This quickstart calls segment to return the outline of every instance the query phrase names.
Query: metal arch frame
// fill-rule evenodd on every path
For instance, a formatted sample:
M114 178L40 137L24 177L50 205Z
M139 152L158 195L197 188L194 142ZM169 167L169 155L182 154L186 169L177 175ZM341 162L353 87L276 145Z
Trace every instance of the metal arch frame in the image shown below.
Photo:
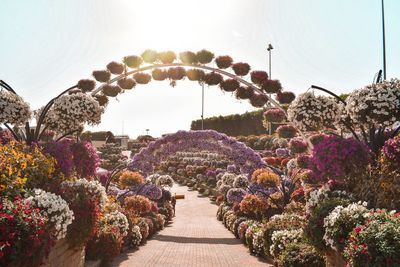
M136 73L150 70L158 68L175 67L191 67L195 68L202 69L218 73L229 77L255 90L258 94L266 96L271 103L275 106L283 111L287 115L286 111L281 107L279 103L263 92L257 87L253 84L236 75L220 69L211 67L204 65L193 64L177 63L171 63L167 64L154 64L139 68L135 69L119 75L95 89L91 94L93 96L100 92L105 84L109 85L132 74Z

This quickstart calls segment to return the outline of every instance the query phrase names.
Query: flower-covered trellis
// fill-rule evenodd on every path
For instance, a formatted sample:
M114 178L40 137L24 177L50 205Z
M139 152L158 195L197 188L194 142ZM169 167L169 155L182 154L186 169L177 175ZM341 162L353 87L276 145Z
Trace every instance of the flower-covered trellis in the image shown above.
M95 125L99 123L109 97L115 97L124 92L133 88L138 84L146 84L153 80L158 81L169 80L173 87L178 80L187 79L212 86L217 85L224 91L234 93L238 99L248 99L253 106L262 107L268 103L283 110L278 102L287 103L287 98L282 102L278 95L287 94L291 92L282 92L282 86L278 80L270 80L266 71L252 70L249 64L241 62L234 62L230 56L215 56L211 51L201 50L196 53L189 51L182 52L178 56L172 51L157 52L153 50L147 50L139 56L134 55L124 57L122 63L113 61L107 65L105 70L96 70L92 72L93 79L80 79L77 84L69 88L56 97L52 99L42 108L34 112L30 110L29 105L6 83L0 80L0 123L5 125L12 133L17 140L25 140L28 144L39 141L47 130L54 130L60 138L82 130L85 124ZM35 113L36 127L32 128L29 123L32 117L32 113ZM271 94L276 94L276 100L272 99Z
M174 134L169 134L152 142L145 148L135 155L128 167L128 169L137 169L144 173L151 173L158 164L167 157L180 151L186 151L194 148L198 150L206 150L212 152L223 154L237 166L240 167L242 172L247 173L251 173L256 169L266 167L266 164L258 154L244 144L224 134L222 134L212 130L207 130L203 131L179 131Z

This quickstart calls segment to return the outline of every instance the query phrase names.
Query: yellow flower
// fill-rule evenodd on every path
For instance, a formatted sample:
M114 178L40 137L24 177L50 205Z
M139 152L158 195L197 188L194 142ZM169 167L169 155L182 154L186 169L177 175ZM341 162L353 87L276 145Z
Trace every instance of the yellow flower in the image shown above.
M21 187L23 187L25 184L27 180L27 178L21 178L19 177L15 179L15 184Z

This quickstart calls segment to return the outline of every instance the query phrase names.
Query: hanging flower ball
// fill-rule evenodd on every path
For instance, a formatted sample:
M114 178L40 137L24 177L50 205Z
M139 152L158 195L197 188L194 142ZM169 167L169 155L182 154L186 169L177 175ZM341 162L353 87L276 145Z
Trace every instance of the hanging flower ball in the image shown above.
M236 91L236 97L239 99L250 99L254 94L254 89L253 89L250 87L246 87L240 86Z
M186 71L186 75L190 81L202 81L204 79L205 73L203 70L195 69L190 69Z
M100 82L107 82L109 81L111 77L111 73L107 70L94 70L92 74L95 79Z
M289 148L291 152L291 153L295 154L299 154L303 153L307 151L308 147L307 143L301 138L292 138L289 142Z
M221 69L225 69L231 67L233 60L230 56L226 55L227 56L219 56L215 59L215 63L216 63L218 68Z
M265 111L263 115L265 121L275 123L281 123L286 117L284 111L279 108L269 108L269 109Z
M152 72L152 76L154 80L159 81L163 81L168 78L168 72L162 69L154 69Z
M283 89L282 88L281 84L279 80L265 80L261 85L261 89L265 92L269 94L274 94L279 92Z
M109 101L107 96L103 94L96 94L94 97L94 99L98 102L101 107L103 107L107 106L107 105Z
M282 125L278 127L276 131L279 137L282 138L291 138L295 137L297 132L296 128L290 125Z
M168 69L168 77L173 80L182 80L186 75L186 70L182 67L173 67Z
M84 92L90 92L95 89L96 83L94 80L88 79L82 79L80 80L79 80L77 85L79 89L80 89Z
M267 72L258 70L254 71L253 71L250 73L251 77L251 81L256 84L260 85L267 80L268 80L268 76Z
M146 84L150 82L151 80L151 75L148 74L143 72L139 72L134 74L133 73L133 77L135 81L139 84Z
M264 106L268 101L269 100L267 96L266 95L258 94L253 94L253 95L250 99L250 101L251 105L255 107L259 107L259 108Z
M114 97L118 95L122 90L120 89L122 88L117 85L109 85L107 84L103 86L102 89L103 94L110 97Z
M240 62L232 65L232 68L236 75L240 76L244 76L248 74L250 70L251 69L249 64Z
M172 51L165 51L163 52L159 52L157 56L160 61L164 64L170 64L174 62L175 59L176 61L176 54Z
M205 74L204 80L206 84L211 85L218 85L223 79L222 75L219 74L214 72L210 72L210 73Z
M139 56L133 55L129 56L125 56L123 60L124 64L131 68L139 68L142 63L143 63L143 59Z
M323 133L316 133L318 134L314 134L309 137L309 139L312 145L314 145L314 146L318 144L324 140L324 138L328 137L329 136Z
M223 80L220 84L220 88L225 91L228 92L232 92L236 90L240 85L238 81L234 79L225 79L227 80Z
M21 97L13 93L6 90L0 90L0 124L9 123L15 125L19 125L24 123L28 121L31 116L31 112L29 104L24 101Z
M145 50L141 55L141 56L144 62L152 64L153 63L157 60L157 51L149 49Z
M182 63L187 64L197 64L198 62L198 61L197 57L195 53L190 51L184 51L186 52L181 52L179 55L179 59L180 59Z
M322 96L314 96L314 93L308 92L298 96L290 105L287 112L288 114L288 120L294 124L297 128L301 130L308 131L319 130L325 127L331 127L337 123L341 115L338 104L331 98Z
M360 125L364 125L387 126L385 127L392 126L395 122L400 120L400 80L396 79L391 79L393 80L367 86L361 89L353 91L346 100L347 103L346 110L353 122L354 122Z
M134 79L130 78L126 78L128 77L121 79L117 81L118 86L119 86L123 89L127 90L131 89L136 86L136 83Z
M207 50L204 49L199 51L196 54L197 60L202 64L206 64L210 63L213 59L214 58L214 54L211 52Z
M294 101L295 97L296 97L294 93L292 92L284 91L286 92L278 92L276 98L277 101L281 104L289 104Z
M118 62L113 61L111 62L106 66L109 71L113 74L122 74L124 72L125 68L123 64L122 63L118 63Z

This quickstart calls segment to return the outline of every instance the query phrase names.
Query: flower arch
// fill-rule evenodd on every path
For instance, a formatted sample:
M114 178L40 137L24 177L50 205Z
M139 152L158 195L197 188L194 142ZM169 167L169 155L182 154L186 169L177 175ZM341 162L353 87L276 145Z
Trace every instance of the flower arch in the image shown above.
M80 79L77 84L67 89L51 100L43 108L31 113L29 105L4 81L0 81L0 120L13 134L17 140L25 140L28 144L39 141L46 130L51 130L57 133L60 138L78 132L83 129L84 124L96 125L101 122L101 117L110 97L115 97L124 92L133 88L138 84L148 84L151 80L158 81L169 80L171 85L175 85L177 81L186 79L211 86L218 86L224 91L234 93L238 99L248 99L254 107L263 107L267 104L274 106L286 113L284 109L280 106L280 102L286 104L288 98L283 96L290 92L282 92L282 87L279 80L271 80L266 72L261 70L251 70L251 66L247 63L233 61L232 57L225 55L215 57L213 53L204 49L195 53L190 51L182 52L178 55L171 51L157 52L153 50L146 50L139 56L135 55L125 56L121 62L113 61L106 65L106 69L92 71L93 79ZM36 116L36 126L33 130L29 124L32 113ZM16 131L8 123L18 127ZM276 94L276 101L271 97Z
M237 166L240 167L241 171L247 173L252 173L255 169L262 168L267 166L259 154L244 144L231 137L213 130L205 130L203 131L179 131L173 134L168 134L150 143L146 148L142 149L139 153L134 156L128 166L128 169L136 169L146 174L151 173L158 164L163 160L179 151L186 151L195 148L199 150L204 150L225 155L230 160Z

